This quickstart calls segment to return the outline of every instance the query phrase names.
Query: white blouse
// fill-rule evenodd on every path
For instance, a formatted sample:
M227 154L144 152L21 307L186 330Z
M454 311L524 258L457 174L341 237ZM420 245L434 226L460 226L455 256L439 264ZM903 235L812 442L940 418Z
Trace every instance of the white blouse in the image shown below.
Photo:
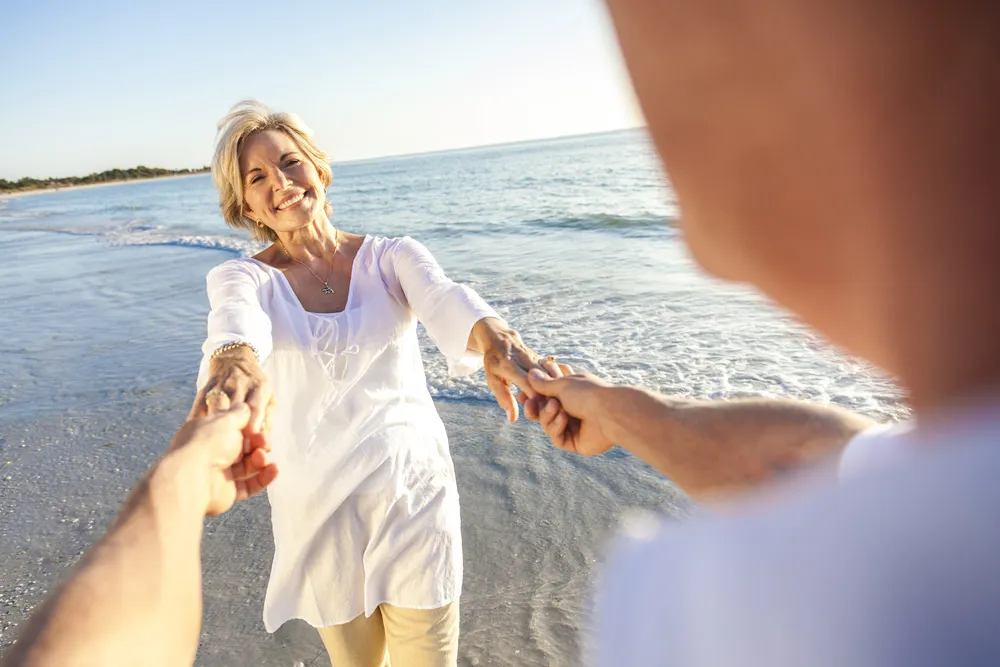
M345 310L334 315L305 312L282 272L253 259L232 259L212 269L206 278L211 309L198 384L206 383L209 355L225 342L246 341L256 347L278 403L271 424L272 456L280 475L268 489L275 551L264 607L264 624L269 633L291 618L301 618L316 628L345 623L363 613L370 616L380 603L419 609L440 608L459 598L461 588L462 560L458 493L446 433L427 389L416 331L418 319L446 358L452 375L471 374L482 365L482 356L466 348L473 325L483 317L499 317L473 290L450 281L424 246L409 238L366 238L356 256Z

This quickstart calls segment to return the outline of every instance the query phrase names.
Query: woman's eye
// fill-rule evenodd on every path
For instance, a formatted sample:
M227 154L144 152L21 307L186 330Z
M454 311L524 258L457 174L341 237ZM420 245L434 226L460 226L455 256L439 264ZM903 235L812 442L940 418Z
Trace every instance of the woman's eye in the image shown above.
M300 160L296 159L290 159L286 164L286 166L292 166L296 165L300 163Z

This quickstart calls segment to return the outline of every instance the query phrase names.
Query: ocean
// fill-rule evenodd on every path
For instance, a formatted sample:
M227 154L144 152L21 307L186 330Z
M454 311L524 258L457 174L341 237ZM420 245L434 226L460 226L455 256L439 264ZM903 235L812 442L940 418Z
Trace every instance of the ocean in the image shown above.
M687 255L678 226L677 202L644 131L635 130L333 165L333 224L352 233L414 237L427 245L452 279L471 285L501 313L536 351L611 380L691 398L789 397L836 404L887 422L907 416L904 398L892 380L837 352L749 288L722 283L703 274ZM223 225L210 175L201 175L45 193L0 201L0 425L0 651L12 641L18 622L102 531L130 487L166 444L190 405L207 310L203 276L212 265L259 249L243 234ZM506 425L480 376L450 380L441 357L421 332L429 387L449 430L463 501L466 564L461 665L567 665L579 662L591 592L605 544L624 510L644 508L682 519L692 506L671 483L618 450L598 459L582 459L551 449L533 424ZM198 664L324 664L318 636L293 622L271 637L264 632L259 614L272 551L266 501L259 498L209 523L205 540L206 620Z

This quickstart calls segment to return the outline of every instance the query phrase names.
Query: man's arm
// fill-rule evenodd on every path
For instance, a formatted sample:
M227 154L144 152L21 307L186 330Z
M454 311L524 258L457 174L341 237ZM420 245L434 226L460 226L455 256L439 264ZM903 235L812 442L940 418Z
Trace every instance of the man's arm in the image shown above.
M532 371L530 381L537 393L557 399L544 404L525 404L526 415L540 422L557 447L586 455L601 454L617 444L670 478L694 499L702 500L755 487L790 469L804 467L836 456L853 436L872 425L869 419L838 408L787 400L763 399L724 401L701 401L671 398L646 389L615 386L588 375L575 375L554 379Z
M192 665L196 654L201 618L201 572L200 549L204 516L227 510L240 493L229 467L236 461L251 479L242 481L251 494L264 488L277 474L273 465L268 465L263 451L256 450L242 459L243 430L251 414L244 404L212 416L193 420L180 429L165 457L157 463L135 490L112 527L50 599L31 616L14 647L3 662L4 667L46 665L69 667L76 665Z

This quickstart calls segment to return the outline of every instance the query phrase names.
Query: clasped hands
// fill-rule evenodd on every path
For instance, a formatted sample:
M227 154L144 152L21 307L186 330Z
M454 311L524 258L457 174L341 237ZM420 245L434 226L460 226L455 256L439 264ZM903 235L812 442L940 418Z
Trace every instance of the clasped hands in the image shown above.
M212 358L210 380L197 394L187 421L179 430L158 467L166 470L183 469L198 477L193 480L188 476L190 493L196 494L205 514L215 515L227 511L235 501L248 498L262 491L274 481L278 473L277 467L269 458L270 446L268 436L270 418L275 404L269 382L257 363L250 348L238 347Z
M519 334L499 320L487 318L477 322L470 338L470 346L483 353L487 384L511 422L517 421L518 404L523 405L525 417L540 424L555 446L566 451L588 456L603 454L615 445L608 435L608 421L605 417L603 394L613 386L589 374L576 374L568 364L561 364L553 357L542 358L525 345ZM514 385L520 389L516 399L513 390Z

